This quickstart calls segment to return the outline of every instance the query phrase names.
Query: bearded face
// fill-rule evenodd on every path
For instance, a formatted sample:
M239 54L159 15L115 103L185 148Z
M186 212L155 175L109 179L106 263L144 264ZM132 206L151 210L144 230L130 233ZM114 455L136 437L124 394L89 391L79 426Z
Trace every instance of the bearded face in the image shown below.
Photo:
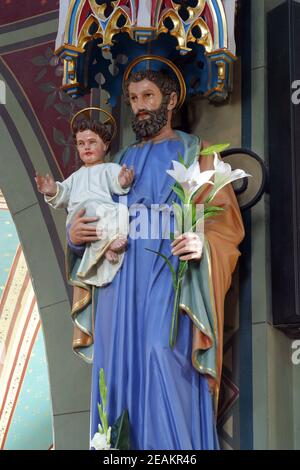
M128 88L128 96L130 105L133 113L132 124L133 131L136 133L137 140L141 140L154 137L166 126L170 117L170 112L168 109L169 95L163 95L159 87L153 82L145 78L137 82L130 82Z
M150 138L156 136L163 127L167 124L168 120L168 113L167 104L165 98L158 109L154 111L150 111L145 109L140 110L137 114L133 115L132 120L132 128L136 135L137 140L141 140L145 138Z

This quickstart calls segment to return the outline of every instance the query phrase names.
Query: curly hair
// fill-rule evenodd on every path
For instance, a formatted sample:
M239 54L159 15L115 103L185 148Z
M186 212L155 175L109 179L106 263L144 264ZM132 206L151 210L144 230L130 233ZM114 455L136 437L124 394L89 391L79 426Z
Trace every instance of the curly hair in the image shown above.
M112 139L112 135L107 125L101 123L95 120L91 120L83 119L79 121L78 121L73 124L73 137L75 145L76 143L76 136L78 132L82 132L86 130L90 130L97 134L102 139L104 143L110 143L111 139Z
M160 90L163 96L168 98L168 102L171 93L175 92L179 97L179 88L176 80L172 78L169 74L163 71L145 70L144 71L140 71L132 73L126 81L125 84L125 100L128 105L130 101L129 98L129 92L128 88L130 83L136 83L146 79L154 83Z

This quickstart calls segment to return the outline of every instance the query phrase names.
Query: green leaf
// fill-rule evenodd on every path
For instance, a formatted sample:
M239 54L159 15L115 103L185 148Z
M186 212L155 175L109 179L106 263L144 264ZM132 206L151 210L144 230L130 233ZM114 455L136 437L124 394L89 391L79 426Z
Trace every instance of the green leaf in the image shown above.
M104 430L105 432L104 419L104 415L102 406L98 403L98 412L102 427Z
M181 288L184 275L188 267L188 261L179 261L178 277L177 284L176 283L174 302L172 316L171 326L169 340L169 344L172 350L174 349L176 342L178 331L178 325L179 309L181 292Z
M107 389L105 381L104 372L103 368L100 369L99 380L99 384L100 394L102 402L104 408L106 407L107 393Z
M34 65L39 66L43 66L48 65L48 61L45 57L41 56L36 56L38 57L34 57L31 61Z
M200 155L204 156L208 156L215 152L218 153L219 153L228 148L229 146L230 148L230 143L225 143L227 144L216 144L201 150Z
M54 104L56 97L56 93L54 90L54 93L49 94L47 98L46 102L44 106L44 110L48 109L50 107Z
M192 204L192 225L194 225L196 221L197 214L196 209L196 205L194 204Z
M68 115L70 110L69 106L65 104L61 103L59 103L54 106L54 107L60 114L64 115Z
M130 442L130 428L129 417L127 409L123 411L120 417L116 420L111 429L111 443L113 448L120 450L130 450L131 447Z
M47 68L44 68L40 70L36 77L34 81L37 82L41 79L43 78L47 71Z
M189 168L195 161L199 161L200 151L200 146L198 145L194 155L191 156L188 160L186 166L187 164L187 168Z
M55 143L60 144L58 145L66 144L66 141L63 133L59 130L55 128L53 128L53 136Z
M180 153L178 151L178 160L185 168L189 168L188 167Z
M98 402L97 404L98 408L98 412L101 422L102 422L103 413L103 409L102 407Z
M207 209L209 210L204 211L204 218L205 218L209 215L213 215L218 214L222 211L218 211L214 209L209 209L211 210Z
M61 90L59 92L59 96L62 102L65 103L69 103L73 100L72 99L65 91Z
M172 282L175 290L176 288L177 282L176 273L174 268L167 257L161 253L158 252L147 248L144 248L148 251L154 253L159 256L163 258L169 267L171 272L172 278Z
M178 230L181 234L183 227L183 211L181 206L175 202L173 202L173 206L174 210L175 218Z
M182 206L183 212L183 224L182 229L185 233L186 232L190 230L192 226L193 208L193 204L185 204Z
M106 434L108 430L108 421L106 413L105 413L103 417L103 429L105 433Z
M69 164L70 158L70 149L68 145L67 148L66 146L63 152L62 159L64 167L65 167Z
M205 215L206 211L210 211L219 212L224 211L224 208L219 206L208 206L204 208L204 213Z
M39 87L42 91L48 93L52 93L55 89L56 91L56 86L52 83L51 82L47 82L47 83L40 84Z
M204 185L199 188L195 190L194 191L190 196L189 201L190 202L199 197L202 192L207 188L207 184L209 183L205 183Z
M178 285L175 290L174 304L173 307L171 325L169 339L169 343L170 347L172 350L174 349L177 337L178 329L178 320L179 308L180 290L180 286Z
M178 274L179 281L181 281L187 269L188 265L188 261L180 261L179 265Z
M78 97L78 98L73 99L73 101L76 107L80 108L84 108L87 107L87 104L83 98Z
M99 388L100 396L102 404L100 405L98 402L98 411L104 433L106 434L108 429L108 420L106 412L107 393L107 389L105 381L104 372L103 368L101 368L99 374Z
M73 136L72 133L70 133L67 139L67 143L72 144L74 144Z
M172 190L178 195L179 199L183 202L185 201L185 194L183 189L179 183L177 183L172 186Z
M202 216L197 219L193 225L191 229L191 230L195 230L196 229L199 222L203 219L205 219L204 214L202 218Z
M219 214L223 211L225 210L222 208L214 208L210 210L205 210L204 213L204 219L207 219L209 217L214 216Z
M173 307L171 325L169 339L169 344L172 350L174 349L176 342L178 331L179 309L181 290L182 279L179 279L176 286L175 290L174 303Z

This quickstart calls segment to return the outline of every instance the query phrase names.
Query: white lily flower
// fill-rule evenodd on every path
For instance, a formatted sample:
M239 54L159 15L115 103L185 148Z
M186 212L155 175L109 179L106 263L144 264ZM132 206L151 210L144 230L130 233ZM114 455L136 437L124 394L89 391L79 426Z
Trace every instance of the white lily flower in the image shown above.
M110 440L111 428L109 427L107 434L103 433L95 433L95 434L91 442L91 447L95 449L96 450L107 450L111 448Z
M167 173L179 183L182 187L184 191L187 200L206 183L213 184L210 180L214 174L216 170L209 170L201 172L200 169L199 163L196 159L193 164L187 168L181 163L177 161L172 160L173 166L173 170L167 170Z
M232 182L241 178L247 177L251 177L253 175L247 174L244 170L238 169L232 170L231 165L220 160L217 153L214 152L214 167L215 171L214 180L214 187L209 196L209 200L212 200L221 189L228 184Z

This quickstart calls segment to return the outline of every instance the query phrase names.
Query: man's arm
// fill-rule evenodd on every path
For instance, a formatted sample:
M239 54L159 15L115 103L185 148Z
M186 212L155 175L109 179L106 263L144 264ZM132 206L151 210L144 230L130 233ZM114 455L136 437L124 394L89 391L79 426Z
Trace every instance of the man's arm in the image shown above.
M78 256L82 256L85 248L85 243L99 240L99 236L97 234L97 230L95 226L89 225L90 222L94 222L100 219L97 217L84 217L85 209L83 208L75 215L71 223L67 227L67 240L69 248Z
M85 249L85 244L81 244L77 245L73 244L70 238L70 232L71 224L68 224L66 228L66 235L68 247L69 247L71 251L79 257L82 257Z

